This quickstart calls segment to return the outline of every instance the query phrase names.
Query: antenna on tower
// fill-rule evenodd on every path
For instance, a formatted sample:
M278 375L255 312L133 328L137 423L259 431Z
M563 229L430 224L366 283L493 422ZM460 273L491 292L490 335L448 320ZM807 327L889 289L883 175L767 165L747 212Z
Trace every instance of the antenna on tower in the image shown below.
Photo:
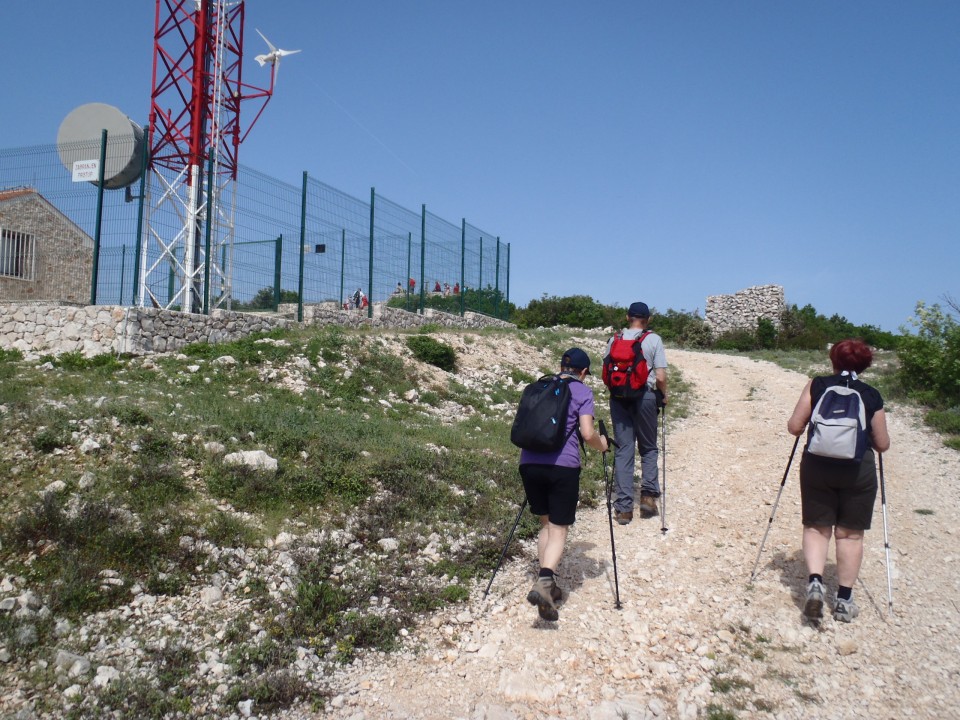
M139 269L139 304L206 313L217 307L231 308L239 146L256 123L272 96L280 57L297 52L278 49L268 42L269 52L255 58L261 66L271 64L270 87L257 87L243 81L245 0L157 0L148 148L151 177L145 201L145 224ZM252 118L241 125L241 109L250 106L255 100Z

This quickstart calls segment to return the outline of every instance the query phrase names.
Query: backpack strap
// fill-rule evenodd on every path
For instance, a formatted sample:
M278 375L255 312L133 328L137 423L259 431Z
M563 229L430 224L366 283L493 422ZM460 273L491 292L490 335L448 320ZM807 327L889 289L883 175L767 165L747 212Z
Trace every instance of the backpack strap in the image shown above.
M576 416L573 426L569 432L565 435L563 445L569 440L570 436L576 432L578 437L580 447L585 457L586 453L583 439L579 431L579 420ZM580 379L573 375L561 372L555 376L562 381L566 378L566 381L570 383L574 382L583 383Z

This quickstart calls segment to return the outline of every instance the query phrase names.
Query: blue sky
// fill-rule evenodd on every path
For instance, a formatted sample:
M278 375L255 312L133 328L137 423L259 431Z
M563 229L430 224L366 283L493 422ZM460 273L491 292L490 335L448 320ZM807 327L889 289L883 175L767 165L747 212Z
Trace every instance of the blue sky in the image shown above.
M643 300L659 309L704 310L706 297L769 282L784 285L787 301L893 331L912 315L915 303L960 293L960 3L859 1L608 2L461 0L394 1L246 0L247 40L246 81L267 83L269 77L251 58L264 50L255 27L280 47L303 51L283 61L277 92L240 152L240 162L297 185L303 172L359 198L369 198L370 187L401 205L493 231L511 245L511 300L521 306L542 295L587 294L606 304ZM62 117L79 104L104 101L143 123L148 113L155 4L152 0L6 2L0 32L7 67L0 80L0 147L53 143Z

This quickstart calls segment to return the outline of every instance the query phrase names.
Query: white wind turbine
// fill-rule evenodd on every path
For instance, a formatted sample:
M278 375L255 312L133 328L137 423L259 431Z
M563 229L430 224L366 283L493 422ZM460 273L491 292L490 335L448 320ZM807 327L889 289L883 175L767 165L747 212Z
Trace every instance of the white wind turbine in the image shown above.
M286 50L277 48L256 28L257 32L267 45L270 51L266 54L256 55L255 59L259 64L262 67L268 64L272 66L272 77L271 86L275 83L279 68L281 58L285 56L295 54L301 52L301 50Z

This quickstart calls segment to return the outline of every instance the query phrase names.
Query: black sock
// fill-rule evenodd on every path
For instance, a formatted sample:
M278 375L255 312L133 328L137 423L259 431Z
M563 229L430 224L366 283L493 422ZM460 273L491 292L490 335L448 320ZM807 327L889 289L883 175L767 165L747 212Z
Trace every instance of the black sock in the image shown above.
M808 584L809 582L813 582L815 581L822 584L823 580L822 576L819 574L810 574L808 580Z
M554 571L548 568L541 568L539 571L539 577L554 577Z
M839 585L837 595L838 600L850 601L852 598L852 588L850 587Z

